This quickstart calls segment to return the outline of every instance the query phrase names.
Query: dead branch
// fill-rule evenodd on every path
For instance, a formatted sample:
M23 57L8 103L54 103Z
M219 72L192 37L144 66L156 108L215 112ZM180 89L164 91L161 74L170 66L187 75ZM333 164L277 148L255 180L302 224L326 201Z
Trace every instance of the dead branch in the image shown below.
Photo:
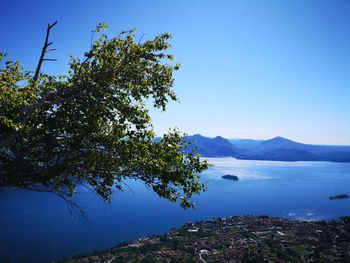
M44 45L42 49L42 50L38 63L35 73L34 78L33 76L33 81L36 82L39 76L42 64L45 60L48 61L55 61L51 59L45 59L45 55L47 52L47 48L54 42L47 42L49 41L49 37L50 31L57 23L57 21L52 24L48 24Z

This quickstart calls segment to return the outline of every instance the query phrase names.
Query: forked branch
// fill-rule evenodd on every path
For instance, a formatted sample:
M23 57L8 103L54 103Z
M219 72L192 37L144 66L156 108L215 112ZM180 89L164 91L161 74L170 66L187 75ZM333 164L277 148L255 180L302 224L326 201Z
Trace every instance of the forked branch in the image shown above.
M56 61L56 59L45 59L45 54L48 52L47 49L53 42L49 42L49 37L50 31L57 23L57 21L52 24L48 24L44 45L42 49L42 50L38 63L35 73L34 78L33 76L33 81L36 82L39 76L42 64L45 61ZM51 51L55 49L52 49L48 51Z

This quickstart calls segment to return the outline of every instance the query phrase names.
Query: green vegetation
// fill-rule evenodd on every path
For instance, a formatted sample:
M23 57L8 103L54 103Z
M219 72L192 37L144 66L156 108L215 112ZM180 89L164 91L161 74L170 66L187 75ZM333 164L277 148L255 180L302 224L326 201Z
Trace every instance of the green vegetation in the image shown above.
M181 150L189 144L183 141L183 136L177 129L171 130L158 141L154 141L155 135L146 103L164 111L169 100L178 101L173 89L174 83L173 73L180 66L171 62L174 56L165 52L169 47L170 34L165 33L146 41L135 41L135 34L133 30L123 32L112 39L101 33L108 26L102 22L92 33L100 36L91 45L91 49L85 53L83 59L71 57L67 75L54 76L41 73L40 69L44 61L51 60L45 57L52 42L48 42L49 32L56 23L48 26L46 41L35 73L21 68L19 61L11 61L7 53L0 53L0 187L13 187L52 192L62 197L73 196L77 184L86 184L105 200L109 200L113 187L122 191L127 178L140 180L160 196L187 207L191 206L191 196L206 189L199 177L199 173L208 168L208 163L200 161L199 156L192 152L185 154Z
M289 247L289 249L296 253L298 256L303 257L301 256L306 256L310 254L311 254L310 250L304 245L297 245Z

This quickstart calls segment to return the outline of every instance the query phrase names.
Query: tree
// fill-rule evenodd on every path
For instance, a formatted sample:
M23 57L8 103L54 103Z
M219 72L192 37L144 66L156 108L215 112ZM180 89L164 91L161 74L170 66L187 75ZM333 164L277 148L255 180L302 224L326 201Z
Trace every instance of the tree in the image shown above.
M40 69L45 57L52 42L48 42L49 33L54 24L48 26L45 44L35 73L23 69L18 61L10 61L7 53L0 53L0 187L11 187L52 192L64 197L73 195L78 184L87 184L106 201L110 198L113 188L123 190L126 178L140 180L159 195L185 207L191 207L191 196L204 190L205 186L200 179L199 174L208 167L208 163L192 152L184 153L182 149L188 145L183 136L177 129L171 130L159 141L155 141L155 135L146 103L152 103L153 107L164 111L169 100L178 101L172 88L174 84L173 71L178 69L180 65L171 63L173 56L165 52L169 47L170 34L165 33L143 42L136 42L134 30L126 31L111 39L100 32L108 27L101 22L93 33L100 37L91 44L91 49L84 54L84 59L70 57L68 75L53 76L41 73Z

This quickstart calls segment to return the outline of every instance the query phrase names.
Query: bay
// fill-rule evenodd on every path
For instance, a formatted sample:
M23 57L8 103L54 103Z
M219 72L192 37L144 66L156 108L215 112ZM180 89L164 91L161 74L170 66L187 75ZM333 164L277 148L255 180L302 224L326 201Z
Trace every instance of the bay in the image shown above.
M46 262L62 258L109 248L125 241L130 241L143 236L164 233L187 222L236 215L267 215L299 220L324 220L337 219L341 216L350 215L350 199L329 201L329 196L344 193L350 194L350 163L312 162L286 162L237 160L233 158L209 158L208 160L215 165L201 175L208 186L208 191L194 197L196 208L184 210L177 205L160 198L140 182L129 180L124 192L114 192L111 204L107 204L85 188L79 187L76 200L86 213L88 222L83 223L78 212L71 214L62 200L49 193L38 193L20 190L0 191L0 262ZM239 177L238 181L221 179L224 174L232 174Z

